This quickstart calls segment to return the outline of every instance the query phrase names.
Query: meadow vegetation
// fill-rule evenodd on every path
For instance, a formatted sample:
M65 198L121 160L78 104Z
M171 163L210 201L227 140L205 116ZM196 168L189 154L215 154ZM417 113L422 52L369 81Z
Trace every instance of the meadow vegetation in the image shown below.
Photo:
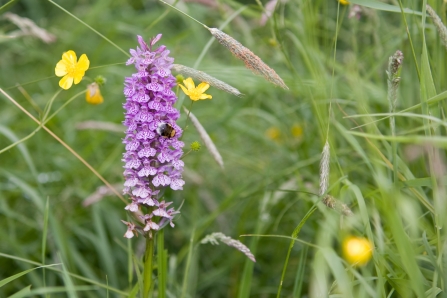
M155 255L165 253L164 262L154 261L154 297L445 297L447 284L447 220L446 163L447 34L442 24L447 24L445 0L353 0L347 5L334 0L230 1L192 0L169 3L209 27L221 30L248 48L277 73L289 89L276 86L248 69L210 34L205 27L161 2L153 0L53 0L0 0L0 297L140 297L145 237L122 238L127 229L120 220L130 220L121 196L123 187L124 79L134 73L134 67L124 65L140 34L146 41L160 33L176 64L200 70L238 89L243 95L239 97L211 86L206 92L213 98L192 103L179 86L173 89L179 97L176 107L182 112L178 124L184 131L185 153L195 148L182 159L185 164L183 191L166 190L164 195L180 213L174 219L175 227L164 227L164 249L155 246ZM90 66L81 82L67 90L60 89L54 68L68 49L88 56ZM107 80L100 88L104 102L93 106L84 100L87 87L99 75ZM361 239L358 244L370 251L358 260L346 255L348 239ZM204 144L194 121L201 124L222 157L222 165ZM14 16L29 19L46 32L26 30ZM226 236L247 245L257 262L250 260L248 253ZM437 25L426 11L427 3L439 17ZM164 282L156 276L160 266L167 270ZM212 233L222 241L218 246L206 236ZM194 113L190 120L183 107Z

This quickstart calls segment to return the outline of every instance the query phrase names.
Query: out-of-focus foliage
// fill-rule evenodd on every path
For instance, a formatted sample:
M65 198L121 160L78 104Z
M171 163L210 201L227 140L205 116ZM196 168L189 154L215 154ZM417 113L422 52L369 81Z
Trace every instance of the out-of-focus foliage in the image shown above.
M339 7L336 0L280 0L272 17L263 19L263 10L275 7L271 3L220 1L182 1L176 6L208 26L218 28L231 18L222 30L249 48L281 76L291 90L283 90L254 75L216 41L206 47L212 36L205 28L160 2L135 0L61 1L55 2L81 21L77 20L50 1L18 0L0 11L0 88L38 119L44 117L47 105L55 95L50 114L88 86L99 74L108 80L100 89L105 102L95 106L87 104L83 93L45 124L119 190L123 181L122 157L124 129L119 126L123 119L123 79L134 71L125 65L128 49L137 47L136 35L142 35L147 40L160 32L176 63L197 68L239 89L246 96L238 98L211 87L207 92L213 100L197 101L191 108L189 98L184 98L183 104L194 113L211 137L224 160L225 170L221 169L204 147L185 156L185 190L165 193L182 210L174 228L166 227L165 234L169 263L168 292L174 297L271 297L277 294L290 240L275 236L289 237L315 203L317 208L304 222L295 244L287 264L281 297L434 297L445 289L445 196L445 128L446 52L430 19L419 16L381 10L351 4ZM89 206L82 203L104 185L87 167L42 128L27 140L0 154L0 276L1 280L39 265L30 263L63 264L30 272L0 287L0 297L6 297L31 285L54 297L64 297L78 289L78 297L121 297L130 292L138 279L133 267L140 262L144 247L144 238L124 239L126 213L124 203L111 193ZM370 116L349 119L345 116L388 112L386 72L389 57L398 49L404 53L397 112L421 103L410 115L396 117L396 137L392 137L387 119L354 130L350 129L382 117ZM0 93L0 150L29 135L39 126ZM81 83L62 93L53 69L66 50L89 55L90 67ZM320 155L327 136L331 145L329 194L352 209L353 216L345 217L321 203L318 197ZM362 268L354 268L342 258L342 241L349 235L367 237L374 245L372 260ZM212 232L221 232L246 244L258 261L254 264L241 253L227 246L200 245L199 241ZM17 25L3 17L8 12L27 18L56 37L55 42L47 43L34 36L21 34ZM185 149L200 138L190 124L184 132ZM428 0L445 24L445 7L437 1ZM404 1L402 6L421 12L423 1ZM398 181L393 182L393 157L399 167ZM263 234L271 237L237 237L243 234ZM113 42L115 46L85 25L89 25ZM438 101L426 105L425 101L439 94ZM183 127L187 121L184 114L178 124ZM395 156L391 144L395 141L398 147ZM204 56L200 63L195 65L203 50ZM244 4L246 8L232 18ZM372 0L370 6L381 7ZM352 131L369 135L352 135Z

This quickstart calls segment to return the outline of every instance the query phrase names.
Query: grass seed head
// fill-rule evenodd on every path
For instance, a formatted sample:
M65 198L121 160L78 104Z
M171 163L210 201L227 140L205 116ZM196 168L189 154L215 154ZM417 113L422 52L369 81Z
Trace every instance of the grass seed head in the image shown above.
M254 255L251 252L249 248L239 241L237 240L232 239L232 238L225 235L223 233L217 232L218 233L213 233L206 236L201 242L201 244L203 244L210 243L214 245L218 245L220 241L225 244L229 246L233 247L245 254L251 261L256 262Z
M207 28L211 33L219 42L221 44L231 51L234 56L244 62L246 67L256 74L261 75L268 81L287 90L289 89L279 75L271 68L263 62L260 58L247 48L243 46L240 42L216 28Z
M199 134L203 142L213 158L219 165L222 169L224 169L224 165L222 157L219 152L213 141L212 141L210 137L203 126L202 126L200 122L195 116L195 115L188 110L184 107L183 108L187 114L188 114L191 121L194 126Z
M345 204L336 199L332 196L330 195L326 195L323 199L322 201L327 207L335 210L345 216L349 216L353 215L353 213L349 207Z
M243 95L239 90L224 82L215 78L208 74L203 72L183 65L177 64L173 64L171 70L175 71L185 77L190 77L197 81L205 82L214 87L221 90L239 97ZM182 80L178 79L177 82L182 84L183 80Z
M447 30L446 26L442 23L442 21L430 5L427 4L426 6L426 10L428 14L429 14L433 21L433 22L437 29L441 40L444 45L446 48L447 50Z
M319 194L320 196L326 193L329 183L330 163L329 165L330 157L330 147L328 142L326 141L325 145L323 149L322 156L320 163L320 185Z

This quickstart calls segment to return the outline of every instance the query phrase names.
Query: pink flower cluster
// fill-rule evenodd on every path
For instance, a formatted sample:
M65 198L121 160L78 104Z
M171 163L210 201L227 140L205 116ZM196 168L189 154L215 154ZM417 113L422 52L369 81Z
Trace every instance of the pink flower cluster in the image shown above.
M175 214L180 213L173 208L167 209L172 202L159 201L161 195L160 191L168 187L174 190L181 190L184 184L182 173L184 164L181 158L183 153L182 148L185 144L178 139L182 134L182 130L176 123L181 113L172 106L177 100L176 95L171 89L176 85L176 81L170 70L175 59L169 56L170 51L163 45L154 50L151 49L161 37L160 33L147 44L142 37L138 36L139 48L129 50L132 56L125 65L135 64L137 72L126 78L124 92L126 99L124 106L125 111L125 119L123 123L127 128L126 135L123 141L126 151L123 155L125 183L123 192L131 197L131 203L124 209L134 212L142 211L141 220L145 223L143 231L151 235L151 230L158 230L169 222L173 226L172 220ZM138 233L135 224L122 221L129 227L124 237L131 238Z

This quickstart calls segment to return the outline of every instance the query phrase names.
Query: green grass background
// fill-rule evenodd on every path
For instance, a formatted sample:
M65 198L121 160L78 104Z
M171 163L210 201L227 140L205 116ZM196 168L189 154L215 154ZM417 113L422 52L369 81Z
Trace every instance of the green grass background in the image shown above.
M210 27L221 27L240 7L246 7L222 29L257 54L281 76L290 89L283 90L254 75L215 40L196 67L238 88L246 96L238 98L213 88L208 89L214 99L195 103L192 110L214 141L224 160L225 170L220 168L205 148L184 157L186 183L183 191L167 191L166 195L177 207L184 203L174 228L165 228L165 247L168 251L168 297L382 297L444 297L447 282L446 233L445 149L447 145L445 111L447 68L446 51L430 18L425 19L424 4L430 4L446 24L446 2L434 0L371 1L357 0L340 8L335 0L292 0L280 2L273 17L263 27L259 23L265 1L208 1L214 6L182 1L178 7ZM119 219L126 219L125 204L112 194L85 208L82 202L104 184L83 164L43 129L0 156L0 297L35 297L132 297L144 249L144 237L125 240L125 227ZM127 56L83 24L48 1L23 0L11 1L0 0L0 16L9 11L31 19L57 37L56 43L46 44L34 37L7 38L18 27L0 18L0 87L38 119L59 88L53 69L64 51L73 50L79 55L86 52L92 65L83 82L58 94L52 105L50 114L86 87L88 80L99 75L106 77L107 83L101 90L105 100L101 106L91 106L80 96L63 109L46 125L112 184L123 184L121 132L75 129L78 123L91 120L120 124L123 119L123 79L135 70L124 65ZM55 2L97 30L125 51L137 46L136 35L143 35L146 40L160 32L176 63L192 67L212 36L202 26L157 1L123 0L63 0ZM382 117L367 114L388 113L386 72L388 59L396 50L401 50L404 56L397 112L418 105L409 116L396 116L396 137L392 137L388 119L370 123ZM0 150L32 133L39 126L4 96L0 95ZM320 155L327 136L331 146L330 194L351 207L354 215L346 218L321 203L318 196ZM375 244L373 259L363 268L352 267L341 258L341 242L348 234L367 237ZM238 251L224 245L200 245L199 241L211 232L222 232L250 246L258 262L254 264ZM286 258L292 233L301 221L302 226L287 263ZM201 138L190 125L185 132L185 146ZM363 5L361 19L347 17L355 2ZM398 165L400 180L393 182L392 159ZM400 13L399 4L424 15ZM265 132L273 128L281 132L274 141ZM301 137L291 133L294 125L303 128ZM278 290L285 265L286 269L280 295ZM397 155L392 152L392 142L397 145ZM178 123L183 127L186 118L184 114ZM57 264L45 269L37 268L42 265ZM348 120L348 115L365 115ZM351 129L362 124L368 124L360 129ZM239 237L246 234L265 235ZM189 108L189 98L183 102Z

